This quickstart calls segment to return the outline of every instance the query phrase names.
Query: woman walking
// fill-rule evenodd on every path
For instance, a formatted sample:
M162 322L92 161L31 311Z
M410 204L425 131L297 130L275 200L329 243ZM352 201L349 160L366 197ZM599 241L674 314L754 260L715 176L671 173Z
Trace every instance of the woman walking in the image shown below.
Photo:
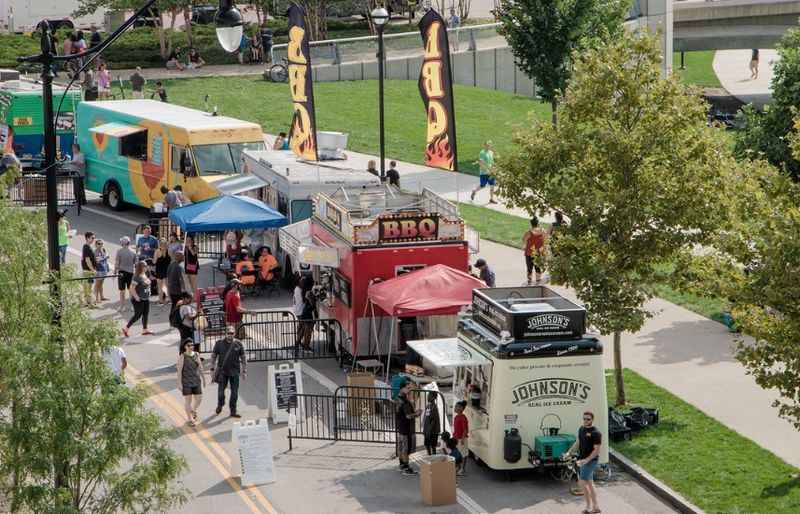
M535 284L541 283L543 270L542 265L545 255L546 232L539 226L539 221L537 216L533 216L530 221L531 228L523 235L524 250L527 272L527 285L532 285L532 275L535 270Z
M105 249L103 240L97 239L95 243L96 275L95 274L94 288L95 302L98 304L109 299L103 296L103 287L104 279L107 275L109 271L109 255L107 250Z
M109 98L111 85L111 77L108 71L105 63L101 63L98 68L97 76L98 92L100 100L105 100Z
M171 256L168 250L167 239L161 238L158 246L154 255L155 261L155 276L157 280L157 285L159 301L159 305L164 305L167 301L166 287L165 282L167 275L167 270L171 260Z
M181 342L180 352L177 363L177 377L178 387L182 392L185 404L185 410L188 420L189 426L195 426L197 422L197 409L202 400L202 389L206 385L202 367L202 363L198 353L194 349L194 345L192 339L186 339Z
M136 265L134 274L130 288L131 301L134 309L134 314L127 324L122 330L124 336L129 338L129 330L132 325L141 318L143 328L142 335L152 335L153 333L148 328L149 305L150 289L150 280L147 275L147 263L144 261L139 261Z
M185 257L184 261L185 273L188 279L192 294L194 294L197 289L197 278L199 267L198 251L192 235L187 235L185 239L184 255Z

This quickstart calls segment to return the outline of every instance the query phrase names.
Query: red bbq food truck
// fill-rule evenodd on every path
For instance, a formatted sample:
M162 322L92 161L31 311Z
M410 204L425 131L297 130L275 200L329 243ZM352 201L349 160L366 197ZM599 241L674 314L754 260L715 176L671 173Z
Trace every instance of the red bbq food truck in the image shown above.
M476 250L477 240L474 232L467 229L455 205L427 189L419 193L402 191L392 186L386 186L364 189L341 189L331 194L318 193L314 198L314 213L310 219L284 227L280 232L281 246L295 255L294 262L312 265L315 282L327 290L327 298L318 305L320 318L333 318L340 322L345 333L345 349L355 357L385 355L387 351L404 351L404 332L391 325L399 321L368 302L368 288L371 283L389 280L405 273L436 264L442 264L461 271L467 271L470 250Z

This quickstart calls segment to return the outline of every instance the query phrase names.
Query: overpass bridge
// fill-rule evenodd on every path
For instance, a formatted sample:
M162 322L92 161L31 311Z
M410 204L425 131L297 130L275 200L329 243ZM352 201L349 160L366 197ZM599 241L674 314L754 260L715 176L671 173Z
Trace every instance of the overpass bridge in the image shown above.
M673 51L717 50L732 49L773 48L787 30L798 25L800 14L800 0L686 0L673 2Z

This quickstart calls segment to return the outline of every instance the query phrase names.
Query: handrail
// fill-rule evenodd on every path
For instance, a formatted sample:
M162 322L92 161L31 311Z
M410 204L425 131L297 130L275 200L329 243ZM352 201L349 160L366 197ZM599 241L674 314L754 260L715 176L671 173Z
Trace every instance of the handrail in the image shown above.
M378 36L373 34L372 36L364 36L336 39L313 41L309 41L309 46L316 46L335 45L343 43L377 40ZM502 23L497 22L485 24L471 25L454 28L448 28L447 32L457 33L463 31L472 31L499 27ZM414 36L420 36L418 31L387 34L383 36L384 40L391 39ZM270 49L271 62L274 62L274 50L288 48L288 43L274 44Z

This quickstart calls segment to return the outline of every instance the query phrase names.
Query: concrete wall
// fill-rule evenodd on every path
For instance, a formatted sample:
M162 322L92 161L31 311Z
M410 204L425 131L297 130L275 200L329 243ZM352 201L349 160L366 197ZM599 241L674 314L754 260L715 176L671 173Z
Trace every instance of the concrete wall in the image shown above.
M499 47L469 51L456 52L451 55L454 83L462 85L498 90L526 96L534 96L534 82L516 67L510 47ZM373 61L313 66L313 80L317 82L378 79L377 62ZM407 57L387 59L385 66L385 75L387 79L404 80L417 80L422 64L422 56Z

